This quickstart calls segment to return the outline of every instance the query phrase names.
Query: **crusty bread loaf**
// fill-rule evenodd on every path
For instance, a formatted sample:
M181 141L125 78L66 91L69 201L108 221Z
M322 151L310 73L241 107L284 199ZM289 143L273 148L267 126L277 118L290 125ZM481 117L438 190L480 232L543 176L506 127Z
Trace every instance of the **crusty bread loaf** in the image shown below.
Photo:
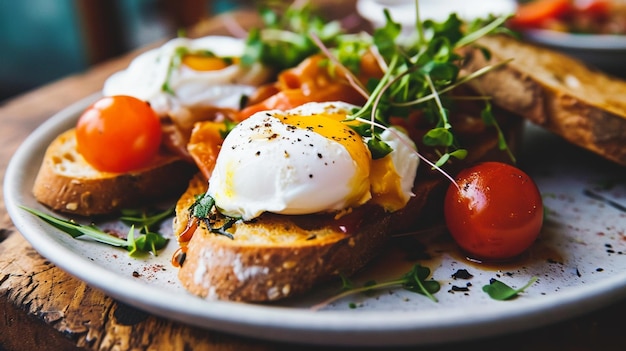
M183 192L195 169L193 165L172 154L158 154L148 167L127 173L116 173L100 172L89 165L76 149L75 129L70 129L57 137L48 147L33 186L33 194L38 201L57 211L84 216L111 214L118 210L137 206L161 199L176 196Z
M232 232L233 238L211 233L200 225L187 245L186 257L179 271L179 277L184 287L192 293L210 299L221 299L239 301L266 301L280 299L307 291L315 284L341 273L349 275L365 265L382 246L389 236L388 229L393 216L385 215L380 208L366 206L335 220L331 215L293 216L266 214L250 222L234 224ZM207 183L199 175L191 181L188 191L183 195L177 205L175 232L180 233L188 223L189 208L194 201L194 196L206 192Z
M626 166L626 82L622 80L594 70L577 60L549 49L526 43L504 36L488 36L480 39L477 44L491 51L491 59L488 63L479 49L468 49L464 70L475 71L491 63L512 59L505 67L491 72L478 79L473 80L468 83L485 95L493 98L494 103L535 123L542 126L567 140L619 164Z

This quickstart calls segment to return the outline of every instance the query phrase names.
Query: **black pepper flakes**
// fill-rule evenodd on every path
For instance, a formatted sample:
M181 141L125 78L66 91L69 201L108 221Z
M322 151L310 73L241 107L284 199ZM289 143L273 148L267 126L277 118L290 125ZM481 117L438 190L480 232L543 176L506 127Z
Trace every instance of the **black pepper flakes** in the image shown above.
M468 292L470 291L469 287L465 287L453 285L451 288L451 291L454 292Z
M470 273L465 269L459 269L454 273L452 274L452 278L456 279L460 279L467 280L473 278L473 275Z

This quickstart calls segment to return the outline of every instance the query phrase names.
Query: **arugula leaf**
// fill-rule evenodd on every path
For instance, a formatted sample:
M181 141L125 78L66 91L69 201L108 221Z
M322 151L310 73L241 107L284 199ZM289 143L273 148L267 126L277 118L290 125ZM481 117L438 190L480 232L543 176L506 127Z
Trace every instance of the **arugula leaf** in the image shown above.
M536 277L532 277L529 282L522 287L518 289L514 289L499 280L493 279L490 280L490 284L483 286L482 290L488 294L492 299L501 301L508 300L512 299L518 296L518 294L522 292L535 283L538 278Z
M125 248L129 251L129 255L133 256L139 253L146 253L150 252L157 256L158 251L166 246L168 239L157 233L148 233L140 235L136 240L134 236L135 232L133 224L128 232L127 239L123 239L105 232L96 226L79 224L72 220L67 220L58 218L37 210L23 206L19 207L36 216L60 230L68 234L74 239L84 236L94 239L96 241L112 246Z

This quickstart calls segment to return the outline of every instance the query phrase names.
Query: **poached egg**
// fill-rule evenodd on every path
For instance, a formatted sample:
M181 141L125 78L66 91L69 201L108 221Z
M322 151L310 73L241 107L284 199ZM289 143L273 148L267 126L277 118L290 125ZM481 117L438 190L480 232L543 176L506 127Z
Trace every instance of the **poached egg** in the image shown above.
M250 220L266 212L289 215L298 215L337 211L359 206L371 201L392 212L405 206L412 195L412 189L419 161L414 143L399 130L388 129L381 136L394 150L382 159L373 160L364 139L344 121L356 106L341 102L316 103L312 102L286 111L274 110L258 112L238 124L224 140L209 182L208 192L221 212L229 216Z
M208 36L196 39L184 38L175 38L157 48L145 52L136 57L127 68L112 75L105 82L102 93L106 96L119 95L129 95L149 102L154 110L160 115L174 114L185 108L212 106L210 107L239 109L242 97L250 95L255 92L256 88L267 81L271 74L270 70L258 62L248 66L241 65L240 59L245 49L245 40L224 36Z

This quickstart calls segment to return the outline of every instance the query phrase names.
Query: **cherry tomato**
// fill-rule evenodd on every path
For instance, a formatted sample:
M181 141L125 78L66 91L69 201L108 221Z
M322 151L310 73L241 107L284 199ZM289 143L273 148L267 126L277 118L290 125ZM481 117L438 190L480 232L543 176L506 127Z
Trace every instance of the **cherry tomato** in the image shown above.
M77 148L87 162L100 171L113 172L126 172L138 169L147 164L157 152L161 142L162 132L159 118L153 109L146 102L130 96L114 96L102 98L89 107L79 118L76 128Z
M501 162L484 162L463 170L456 177L456 184L451 184L447 191L444 203L444 213L447 226L452 236L460 247L472 258L482 261L501 261L511 259L523 253L536 239L540 232L543 221L543 206L540 193L536 185L528 175L516 167Z

